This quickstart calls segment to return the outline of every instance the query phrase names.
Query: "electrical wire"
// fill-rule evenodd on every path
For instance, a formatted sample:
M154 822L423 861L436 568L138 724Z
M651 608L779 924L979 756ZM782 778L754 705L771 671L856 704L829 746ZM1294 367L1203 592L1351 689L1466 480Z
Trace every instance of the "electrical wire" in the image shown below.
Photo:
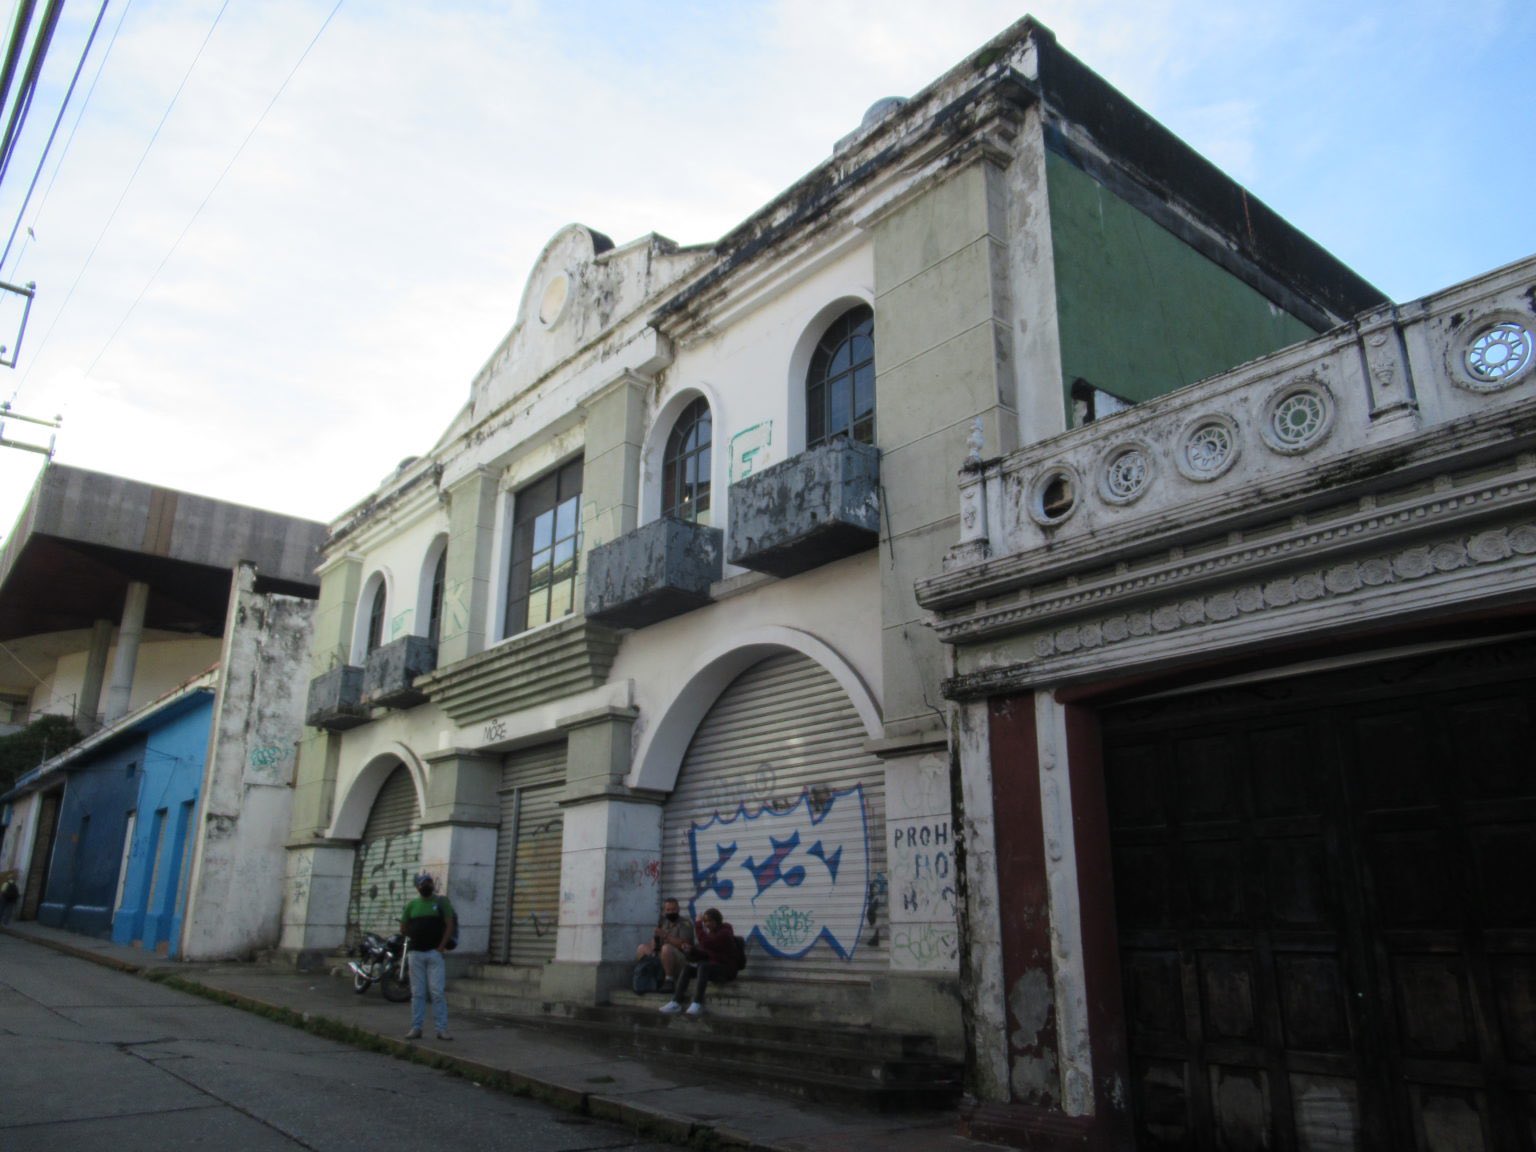
M33 43L22 85L18 92L3 138L0 142L0 183L4 180L31 108L40 74L63 8L63 0L49 0L38 34Z
M91 249L48 328L37 347L32 363L18 385L18 390L25 384L48 342L60 319L65 313L78 286L93 262L95 256L158 138L228 7L231 0L225 0L180 82Z
M337 1L294 64L180 233L136 297L123 317L86 369L84 375L88 377L114 342L162 271L175 253L227 176L326 30L346 0Z
M35 190L69 104L107 10L110 0L103 0L70 82L28 188L4 249L0 254L0 273L2 273L28 205Z
M54 186L67 159L77 132L91 102L108 60L111 56L133 0L126 0L83 102L70 131L33 218L33 223L26 229L26 237L17 256L18 269L35 234L35 228L40 223Z

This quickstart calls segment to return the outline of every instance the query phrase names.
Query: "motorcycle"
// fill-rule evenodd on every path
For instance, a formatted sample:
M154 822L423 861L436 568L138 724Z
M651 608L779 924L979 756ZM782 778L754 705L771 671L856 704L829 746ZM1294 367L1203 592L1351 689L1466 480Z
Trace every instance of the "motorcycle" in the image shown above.
M348 965L353 974L353 990L361 996L375 983L379 983L384 999L393 1002L405 1002L411 997L408 959L409 943L400 933L384 938L372 932L365 932L354 953L359 957Z

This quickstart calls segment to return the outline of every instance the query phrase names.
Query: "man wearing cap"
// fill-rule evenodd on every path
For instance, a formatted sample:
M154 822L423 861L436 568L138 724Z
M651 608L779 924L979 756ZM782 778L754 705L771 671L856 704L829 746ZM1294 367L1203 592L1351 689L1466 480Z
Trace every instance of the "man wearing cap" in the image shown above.
M449 899L435 895L435 885L431 874L423 872L414 877L418 896L408 903L401 918L401 932L409 939L410 947L408 957L411 992L412 1022L405 1039L420 1039L425 1019L426 1000L431 997L437 1040L449 1040L445 993L446 975L446 951L456 936L456 916Z

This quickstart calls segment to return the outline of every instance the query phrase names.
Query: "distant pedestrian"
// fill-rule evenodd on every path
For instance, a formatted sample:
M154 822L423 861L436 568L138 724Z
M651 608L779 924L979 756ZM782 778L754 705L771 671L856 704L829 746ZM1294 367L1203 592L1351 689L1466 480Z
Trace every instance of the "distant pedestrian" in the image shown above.
M11 922L20 898L20 892L15 880L14 873L6 876L2 886L0 884L0 925L7 925Z
M407 904L401 919L401 931L410 943L408 958L411 987L412 1021L405 1039L418 1039L422 1035L427 999L431 999L437 1040L449 1040L446 998L446 951L452 947L457 935L456 915L450 901L444 896L435 896L435 882L430 874L423 872L416 876L415 885L419 895Z

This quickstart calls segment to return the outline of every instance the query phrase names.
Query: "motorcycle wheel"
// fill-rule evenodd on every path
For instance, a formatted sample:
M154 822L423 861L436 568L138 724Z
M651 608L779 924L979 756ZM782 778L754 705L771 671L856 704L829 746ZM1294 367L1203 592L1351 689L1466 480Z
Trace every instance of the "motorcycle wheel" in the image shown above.
M379 966L376 961L365 965L360 963L359 967L363 969L363 974L354 970L353 986L354 992L360 995L365 993L371 985L379 979Z
M411 989L408 968L402 973L397 963L391 963L385 966L381 979L381 992L386 1000L398 1003L408 1001L411 997Z

